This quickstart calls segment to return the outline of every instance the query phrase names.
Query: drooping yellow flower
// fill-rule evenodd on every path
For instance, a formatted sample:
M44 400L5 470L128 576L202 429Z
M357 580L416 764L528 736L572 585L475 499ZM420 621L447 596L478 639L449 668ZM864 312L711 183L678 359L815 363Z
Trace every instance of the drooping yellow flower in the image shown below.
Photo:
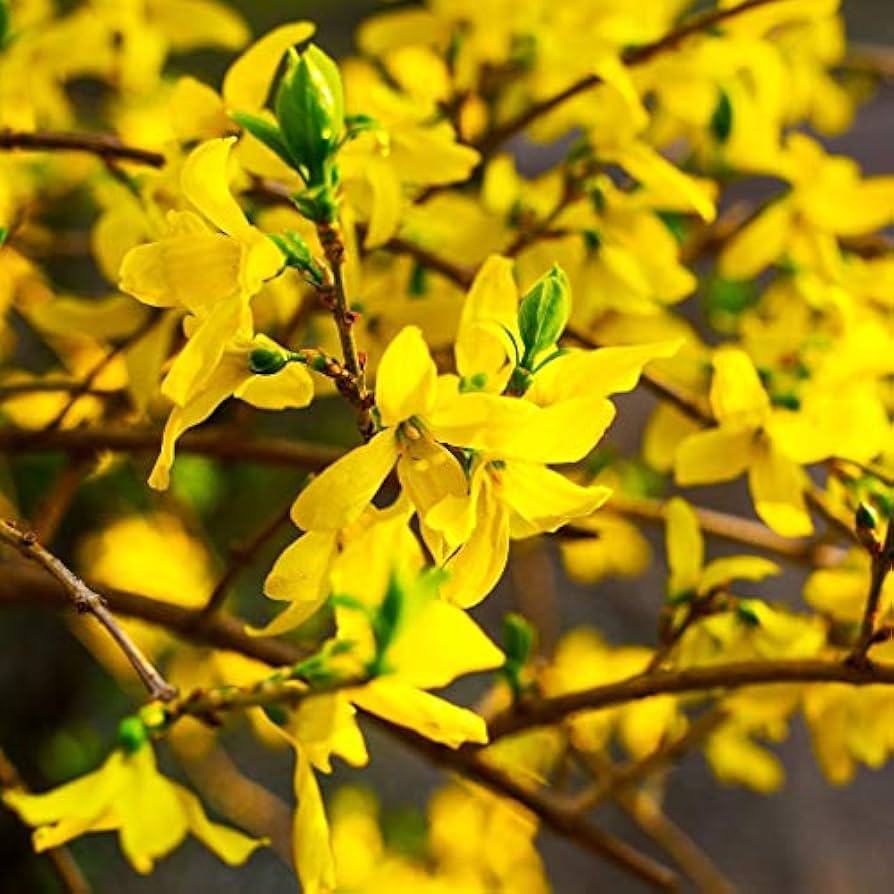
M683 486L734 479L747 469L750 489L758 515L779 534L794 537L808 534L814 529L803 496L807 481L802 466L837 454L844 448L867 459L876 453L886 426L880 405L858 389L846 389L835 394L832 413L829 393L811 392L793 408L774 406L749 356L738 347L722 347L714 354L714 373L710 393L711 408L719 426L689 435L680 443L675 456L676 481ZM853 427L843 425L842 418L851 418ZM853 429L866 436L855 440Z
M686 501L680 498L674 498L667 504L666 515L667 524L666 531L667 555L670 574L668 584L668 596L673 599L685 594L695 597L704 595L735 580L759 581L769 576L779 574L780 570L776 563L758 556L733 556L716 559L704 564L704 542L695 513Z
M275 276L283 267L283 258L273 242L248 222L228 188L227 164L233 139L213 139L195 148L183 165L180 182L184 194L201 215L191 211L169 213L169 234L159 241L132 249L121 262L121 288L147 304L159 307L174 307L187 311L187 342L170 369L162 385L163 393L182 408L209 380L220 363L229 341L238 336L251 338L250 298L260 289L264 281Z
M38 852L59 846L85 833L97 831L117 831L123 853L134 868L142 874L151 872L156 860L169 854L190 832L230 866L243 863L263 842L208 820L198 798L186 788L162 776L157 769L152 745L142 742L134 748L117 748L98 770L45 793L35 794L8 788L2 798L27 824L35 827L34 846Z
M338 530L357 520L396 464L402 485L422 515L443 496L464 494L467 480L458 460L443 444L472 449L488 449L530 418L533 408L513 399L487 394L456 394L438 381L437 370L418 327L407 326L394 338L383 355L377 371L375 394L382 429L370 441L329 466L302 491L291 510L295 525L307 531Z

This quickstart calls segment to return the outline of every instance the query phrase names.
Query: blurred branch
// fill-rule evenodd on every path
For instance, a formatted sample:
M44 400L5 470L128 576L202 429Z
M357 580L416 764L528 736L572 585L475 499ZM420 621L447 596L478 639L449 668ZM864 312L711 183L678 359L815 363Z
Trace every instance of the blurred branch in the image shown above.
M230 462L254 462L282 466L293 466L315 471L324 468L344 453L343 449L337 447L284 439L248 437L242 432L231 432L225 427L213 427L195 432L188 432L178 440L178 449L184 452L208 456ZM157 452L161 443L161 430L117 427L77 428L34 432L10 427L0 427L0 452L19 454L58 450L74 455L90 455L105 451L136 452Z
M46 851L45 855L50 862L57 877L64 891L68 894L91 894L92 888L68 848L64 846L57 846ZM17 770L2 749L0 749L0 789L16 789L24 791L26 787Z
M668 891L679 891L677 878L674 872L611 834L606 832L567 809L562 800L549 792L525 786L501 769L487 762L482 758L461 748L454 750L429 740L411 730L396 726L373 716L368 716L370 720L384 729L395 738L441 767L458 773L497 794L510 799L528 809L546 826L561 836L646 882L655 890Z
M18 550L20 554L40 565L61 584L78 612L90 614L108 631L137 673L152 698L168 701L175 697L176 689L171 686L121 627L106 606L105 600L90 588L56 557L39 544L34 533L22 531L12 522L0 520L0 539Z
M490 725L491 741L531 728L555 723L576 712L599 709L663 694L673 694L783 683L810 683L835 682L858 686L877 684L894 684L894 665L855 666L848 662L823 659L786 659L778 660L731 662L713 665L652 671L623 680L553 697L533 699L495 717Z
M839 565L845 554L842 549L817 541L804 538L794 539L782 537L761 523L748 518L718 511L711 508L692 506L702 531L724 540L774 554L813 567L833 567ZM666 518L667 504L661 500L630 496L614 491L607 506L625 517L663 524ZM585 534L588 530L571 522L566 528Z
M871 559L870 583L859 634L857 641L848 659L856 668L868 664L867 653L873 641L880 610L880 604L883 586L894 564L894 521L889 519L883 543L878 543L874 538L869 550Z
M647 63L657 56L676 49L689 38L712 30L730 19L756 8L780 1L776 0L747 0L737 6L714 10L703 15L697 16L654 42L630 49L622 54L621 61L627 68ZM484 159L488 158L506 141L523 131L534 122L553 111L568 101L602 83L602 78L597 75L590 75L578 81L556 94L533 104L517 115L491 131L477 146Z
M229 563L200 613L206 618L215 613L223 604L231 588L241 572L250 566L261 550L276 534L279 529L290 519L291 500L287 505L258 530L252 539L243 545L234 546L230 550Z
M115 135L103 134L56 132L21 132L5 129L0 131L0 150L10 150L17 149L33 151L76 151L94 155L104 160L114 160L129 161L154 167L162 167L166 162L163 154L142 148L125 145Z

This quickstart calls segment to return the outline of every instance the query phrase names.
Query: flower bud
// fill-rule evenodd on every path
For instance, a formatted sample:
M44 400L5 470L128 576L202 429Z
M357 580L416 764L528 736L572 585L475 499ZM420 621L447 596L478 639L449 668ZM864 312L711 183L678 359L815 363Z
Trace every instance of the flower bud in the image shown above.
M528 662L533 646L535 634L532 625L521 615L511 611L504 617L503 634L507 662L514 662L521 666Z
M256 348L249 354L249 368L252 373L259 375L272 375L277 373L283 369L288 363L288 358L279 352L264 348Z
M143 746L148 740L147 730L143 722L139 717L132 715L122 719L119 725L117 736L119 745L126 754L133 754Z
M556 342L566 326L570 312L570 286L567 276L557 264L550 271L538 280L524 297L519 308L519 328L525 349L521 364L529 369L536 356Z
M310 45L300 53L293 48L289 51L288 69L279 86L275 103L275 111L281 133L293 162L302 169L309 186L328 185L330 177L327 169L343 135L345 123L342 82L336 63L315 45Z

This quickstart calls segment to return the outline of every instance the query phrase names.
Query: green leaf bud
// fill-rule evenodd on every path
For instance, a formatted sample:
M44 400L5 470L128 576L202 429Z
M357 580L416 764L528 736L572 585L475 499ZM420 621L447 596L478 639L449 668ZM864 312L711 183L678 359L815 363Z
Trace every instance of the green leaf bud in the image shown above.
M535 283L524 297L519 308L519 328L524 346L524 356L521 364L528 368L537 355L554 344L563 332L570 314L570 285L566 274L557 264Z
M329 185L333 158L342 138L345 128L343 89L337 64L319 48L312 44L299 53L294 47L289 51L288 68L278 88L275 103L276 117L293 165L297 165L309 186Z

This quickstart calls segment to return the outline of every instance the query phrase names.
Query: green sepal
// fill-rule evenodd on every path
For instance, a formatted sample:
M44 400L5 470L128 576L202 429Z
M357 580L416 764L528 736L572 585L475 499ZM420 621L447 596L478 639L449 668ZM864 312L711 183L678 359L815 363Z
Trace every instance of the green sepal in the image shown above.
M243 112L231 112L230 117L244 130L248 132L271 150L288 165L293 168L298 164L291 156L288 147L278 126L262 117Z
M149 741L149 735L146 727L142 720L137 715L131 715L122 719L117 729L117 739L119 747L128 755L135 753Z

